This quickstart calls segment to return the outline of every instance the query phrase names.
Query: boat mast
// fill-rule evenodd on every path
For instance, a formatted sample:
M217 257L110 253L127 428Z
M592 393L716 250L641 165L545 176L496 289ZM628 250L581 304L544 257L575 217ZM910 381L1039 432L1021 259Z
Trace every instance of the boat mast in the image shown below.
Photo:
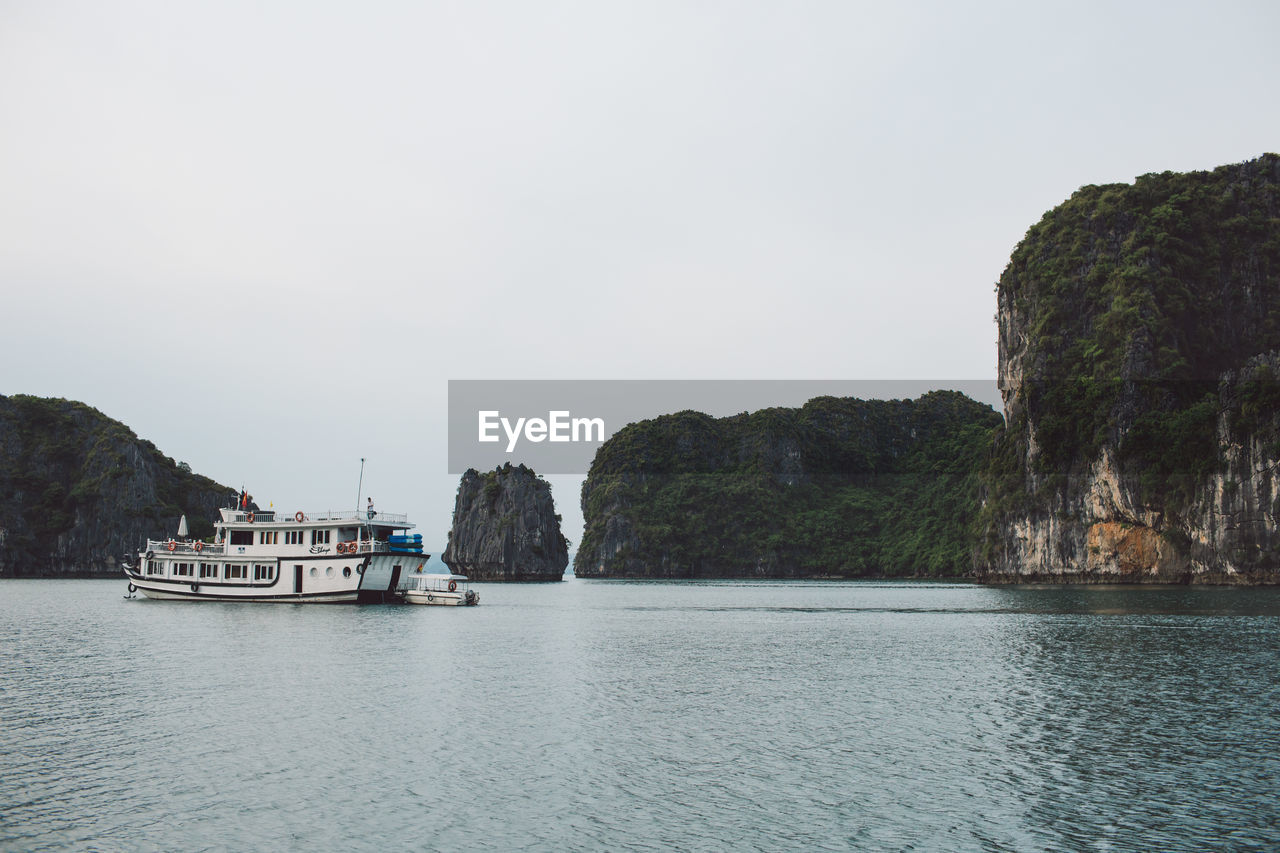
M362 495L363 467L364 469L365 458L361 457L360 475L359 479L357 497L355 512L357 520L361 518L361 507L360 502ZM360 526L368 528L368 519L365 523ZM370 530L368 537L372 541L372 535Z
M361 457L360 476L359 480L357 498L355 510L357 519L360 515L360 500L362 496L362 486L363 470L365 461L365 457Z

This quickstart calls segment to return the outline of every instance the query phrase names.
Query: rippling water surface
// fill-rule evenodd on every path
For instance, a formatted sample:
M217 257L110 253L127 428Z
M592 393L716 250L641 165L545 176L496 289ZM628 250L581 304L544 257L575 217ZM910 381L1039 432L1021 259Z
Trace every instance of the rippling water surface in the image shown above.
M479 585L480 608L190 604L122 599L123 581L0 581L0 850L488 849L493 850L1280 850L1280 590L1171 588L1007 588L901 583L640 583L573 581L552 585Z

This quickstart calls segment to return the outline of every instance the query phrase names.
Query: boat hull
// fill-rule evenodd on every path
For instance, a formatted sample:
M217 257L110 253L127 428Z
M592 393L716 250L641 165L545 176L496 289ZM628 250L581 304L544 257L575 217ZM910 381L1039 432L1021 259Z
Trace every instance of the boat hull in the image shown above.
M376 554L362 557L314 557L304 562L277 562L271 581L255 582L209 579L156 577L140 573L135 568L125 567L124 572L130 583L130 592L138 592L150 599L172 601L213 601L259 603L325 603L329 604L396 603L395 588L405 561L399 556ZM415 557L414 567L422 559Z
M444 606L465 606L466 602L462 594L445 592L408 590L403 593L405 603L410 604Z
M357 602L358 590L352 590L348 592L256 595L256 594L231 594L214 589L206 592L209 587L204 587L195 592L178 589L161 589L135 580L131 582L139 593L150 599L173 601L212 601L266 603L316 603L353 604Z

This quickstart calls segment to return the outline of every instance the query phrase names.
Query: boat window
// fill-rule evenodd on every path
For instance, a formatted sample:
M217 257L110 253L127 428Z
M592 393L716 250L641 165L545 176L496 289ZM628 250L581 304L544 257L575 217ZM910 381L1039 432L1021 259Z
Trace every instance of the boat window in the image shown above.
M199 574L200 578L211 578L216 579L218 576L218 564L212 563L201 563Z
M226 564L224 577L229 580L232 579L247 579L247 565L235 564Z
M316 567L312 567L309 573L311 577L315 577L318 575L318 571Z
M254 564L254 581L270 581L274 579L274 565Z
M328 544L330 541L330 530L317 530L312 531L311 542L312 545L323 544Z
M188 577L193 575L193 564L183 562L174 564L173 576L177 577Z
M303 535L304 531L299 530L285 531L285 543L288 544L299 545L303 544Z
M259 544L278 544L278 531L259 531Z
M161 574L161 569L155 560L147 560L147 575L156 575Z
M350 567L343 567L343 576L348 579L351 575L351 571Z
M234 546L237 545L253 545L253 531L241 530L232 530L230 533L230 544Z

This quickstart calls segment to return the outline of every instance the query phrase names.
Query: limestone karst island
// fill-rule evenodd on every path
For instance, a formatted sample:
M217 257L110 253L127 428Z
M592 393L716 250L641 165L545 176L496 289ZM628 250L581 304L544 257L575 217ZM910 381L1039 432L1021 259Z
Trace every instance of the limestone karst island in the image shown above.
M560 581L568 564L568 543L560 529L561 517L556 513L549 484L525 465L507 466L482 474L472 469L462 476L456 499L453 522L442 559L453 571L479 581Z
M967 577L989 582L1126 582L1252 584L1280 582L1277 469L1280 465L1280 156L1270 155L1204 172L1147 174L1128 184L1083 187L1033 225L1014 251L997 285L998 368L1003 414L952 391L893 401L817 398L796 409L768 409L721 419L684 411L626 426L601 446L581 490L585 527L572 565L580 577ZM207 536L216 506L232 490L193 473L113 419L79 402L14 395L0 398L0 575L114 573L116 558L141 540L168 535L184 514L194 537ZM559 579L570 557L547 485L526 467L463 476L444 559L455 570L479 580Z

